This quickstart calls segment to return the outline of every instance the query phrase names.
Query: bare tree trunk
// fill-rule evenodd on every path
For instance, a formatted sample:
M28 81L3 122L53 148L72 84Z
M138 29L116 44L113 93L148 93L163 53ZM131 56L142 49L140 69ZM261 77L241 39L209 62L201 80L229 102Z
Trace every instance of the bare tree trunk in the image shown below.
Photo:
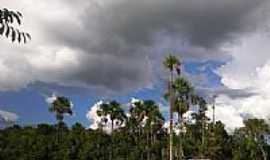
M112 122L111 127L111 136L112 140L111 149L111 160L112 160L114 155L114 151L112 150L114 150L114 146L113 135L114 124L114 120L111 120L111 124Z
M150 152L151 150L150 154L150 158L151 160L154 155L152 153L152 148L154 144L154 138L152 125L151 123L150 128Z
M180 130L179 133L179 154L178 152L179 156L178 154L179 160L182 160L183 156L183 152L182 141L182 137L181 130L183 129L182 126L183 128L182 123L182 116L179 112L178 115L178 121Z
M60 122L61 124L60 120L58 123L58 128L57 126L58 130L57 137L57 142L60 143L60 131L61 133L60 128Z
M114 125L114 120L111 120L112 124L111 125L111 133L113 133Z
M150 160L150 151L149 153L150 147L149 138L149 134L148 130L146 134L147 138L147 160Z
M199 158L204 158L205 150L205 125L204 116L201 121L201 126L202 124L201 129L201 146L200 149L201 147L200 151L201 149L199 156L201 157Z
M170 118L169 127L170 132L169 135L170 133L169 138L169 160L173 160L173 111L174 99L173 86L172 88L173 82L173 73L171 70L170 75L169 86L170 102L170 109L169 116Z
M58 143L61 143L62 141L62 126L61 126L63 122L62 120L58 120L58 128L57 139Z
M267 160L267 154L263 148L263 147L259 141L258 144L263 156L263 160Z

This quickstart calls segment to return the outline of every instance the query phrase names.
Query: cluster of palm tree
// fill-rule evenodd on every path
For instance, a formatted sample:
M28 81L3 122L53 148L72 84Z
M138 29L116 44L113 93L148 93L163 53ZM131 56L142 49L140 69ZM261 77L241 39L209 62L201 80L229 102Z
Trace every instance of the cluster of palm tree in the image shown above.
M112 136L118 132L125 129L125 134L130 136L134 138L135 142L145 141L144 149L147 153L146 154L146 159L149 160L154 156L151 152L151 149L157 141L157 132L161 129L163 125L165 120L160 111L158 105L154 101L150 100L146 100L144 101L138 100L131 105L129 109L129 114L125 113L122 106L118 102L114 101L108 102L109 103L104 103L100 105L97 111L97 115L101 117L101 121L99 126L103 129L103 126L110 122L111 127L111 131L110 133ZM113 156L114 150L112 147L110 159L113 159L114 155ZM138 142L136 145L138 146L137 150L140 150ZM114 139L110 140L114 143Z
M110 120L111 128L111 133L114 129L114 126L121 126L124 122L126 118L126 116L124 112L119 103L115 101L112 101L108 103L104 103L101 105L99 110L97 110L97 115L101 117L102 117L102 121L106 125ZM102 124L100 125L104 125L104 124Z
M102 132L109 129L110 136L109 140L111 144L109 148L108 159L116 159L120 155L118 148L122 145L133 144L135 148L130 153L136 159L145 159L150 160L163 158L183 160L189 157L219 159L226 157L225 154L235 154L228 156L238 159L257 156L262 157L266 160L269 152L265 150L265 142L262 137L269 132L269 126L263 120L253 119L245 121L245 127L237 129L231 138L225 130L223 125L220 121L211 123L209 118L206 116L207 104L203 97L196 95L195 91L190 82L180 74L181 63L174 55L170 55L164 60L164 65L170 72L168 84L168 89L165 93L164 97L169 103L169 128L164 128L165 120L158 105L153 100L138 100L131 104L127 114L122 105L116 101L110 101L106 103L102 103L97 110L97 114L101 119L98 130ZM55 113L58 124L58 141L61 142L64 125L63 120L66 114L72 115L72 103L67 97L57 97L51 105L49 110ZM191 113L191 119L196 122L187 121L184 116L192 106L197 108L197 112ZM119 136L126 140L125 144L121 144L119 140ZM224 147L225 144L235 148L233 151ZM173 117L177 114L177 118ZM125 153L129 157L129 153Z

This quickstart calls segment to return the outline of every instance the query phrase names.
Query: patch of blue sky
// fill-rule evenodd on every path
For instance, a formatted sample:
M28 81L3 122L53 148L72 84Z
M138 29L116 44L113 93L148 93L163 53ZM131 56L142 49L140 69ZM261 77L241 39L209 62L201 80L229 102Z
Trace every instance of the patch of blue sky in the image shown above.
M131 98L135 98L145 100L152 100L156 101L159 105L164 117L168 117L168 106L167 102L163 98L164 93L167 86L165 81L159 80L150 88L143 88L139 90L135 90L128 93L117 96L113 96L103 97L96 94L90 90L67 87L61 87L57 85L53 84L46 84L38 82L28 86L27 88L14 92L6 92L0 94L0 110L3 110L11 112L16 113L19 117L18 123L24 125L30 125L38 123L50 123L52 124L56 122L54 114L48 111L48 105L45 100L47 96L51 96L57 90L57 94L66 96L70 98L74 105L74 116L69 117L68 115L65 119L65 122L70 126L76 122L80 122L85 126L89 126L90 122L87 120L86 115L87 111L99 100L116 100L122 104L126 104L130 102ZM207 78L206 86L210 87L215 87L220 86L220 78L214 71L224 63L216 61L207 61L205 62L192 62L184 63L185 72L191 75L205 74Z
M205 76L207 81L206 80L203 84L205 85L202 87L207 87L212 88L221 86L220 80L222 79L214 72L221 66L224 65L224 62L216 61L207 61L203 62L193 61L194 62L189 62L184 64L184 68L187 73L193 75L197 75L201 74Z

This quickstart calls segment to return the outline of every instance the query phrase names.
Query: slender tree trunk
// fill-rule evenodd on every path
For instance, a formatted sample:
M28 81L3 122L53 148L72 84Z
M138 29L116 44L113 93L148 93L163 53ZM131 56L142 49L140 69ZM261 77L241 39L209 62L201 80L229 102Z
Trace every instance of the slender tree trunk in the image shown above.
M258 144L263 156L263 160L267 160L267 151L266 153L264 149L263 148L263 147L259 141Z
M183 129L182 126L183 128L182 123L182 117L181 113L178 113L178 121L180 130L179 133L179 156L178 154L179 160L182 160L183 156L183 152L182 141L182 135L181 130Z
M154 143L153 132L152 123L150 126L150 150L151 150L150 154L150 158L151 160L153 156L152 152L152 148Z
M150 151L149 153L150 147L149 138L149 134L148 130L146 134L147 138L147 146L146 144L147 148L146 151L147 149L147 160L150 160Z
M60 122L58 122L58 129L57 140L59 144L60 142L60 131L61 133L60 128Z
M204 118L203 116L202 123L202 135L201 140L202 138L202 154L201 152L202 156L204 156L205 150L205 123Z
M173 72L171 69L170 74L169 86L170 102L170 106L169 119L170 117L169 128L170 132L169 135L170 133L169 138L169 160L173 160L173 111L174 99L173 86L172 88L173 82Z
M136 143L136 149L139 150L140 149L139 146L141 141L140 140L140 134L141 130L140 126L136 129L138 129L138 131L136 135L137 135L135 145ZM139 123L139 125L140 125L140 124Z
M111 133L113 133L114 125L114 120L111 120L112 124L111 125Z
M114 124L114 120L111 120L112 124L111 125L111 136L112 140L111 149L111 160L113 159L114 153L114 145L113 134Z
M213 127L215 124L215 100L214 100L212 108L213 110L213 119L212 117L213 121Z
M61 143L62 137L62 130L61 123L62 125L62 120L59 120L58 123L58 128L57 139L58 143Z

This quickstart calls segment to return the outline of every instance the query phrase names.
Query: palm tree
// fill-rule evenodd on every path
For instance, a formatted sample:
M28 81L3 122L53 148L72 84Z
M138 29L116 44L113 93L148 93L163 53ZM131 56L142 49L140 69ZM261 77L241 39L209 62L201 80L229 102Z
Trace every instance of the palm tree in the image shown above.
M156 105L154 101L150 100L147 100L143 102L146 113L147 120L146 121L146 126L150 126L152 131L153 127L154 127L158 126L156 127L162 126L162 125L164 122L164 118L161 113L159 109L158 105Z
M68 98L64 97L56 97L56 99L51 105L49 109L50 112L54 112L56 114L56 118L58 122L58 123L62 123L64 118L64 114L68 114L71 115L73 114L72 109L72 104Z
M212 116L213 125L214 127L215 121L215 104L216 106L215 102L217 97L217 95L213 95L213 104L212 108L213 112L213 118Z
M113 132L114 128L114 124L118 125L118 126L122 125L126 118L126 116L124 112L119 103L115 101L112 101L108 103L102 103L104 104L100 105L100 109L98 110L97 111L97 115L104 118L102 119L106 124L108 121L108 119L105 117L109 116L109 119L111 122L111 132Z
M193 100L193 103L197 104L199 108L197 114L195 114L196 116L196 122L199 126L201 135L201 145L199 147L199 156L202 158L206 158L204 157L205 155L206 148L205 137L206 123L209 119L206 115L207 105L206 100L205 102L204 98L197 96L195 96Z
M129 110L130 116L128 120L127 124L129 128L130 136L134 137L135 147L137 152L142 151L140 150L145 150L145 145L142 143L146 142L142 140L143 132L143 128L145 125L145 121L146 113L143 101L139 100L141 101L137 101L132 104ZM141 154L139 159L143 159L143 154L142 156Z
M194 93L193 95L193 88L189 82L186 79L182 78L177 78L174 82L174 86L176 91L175 96L175 102L173 110L174 111L178 114L178 122L180 131L179 136L179 154L178 156L180 160L184 156L182 144L181 138L182 139L182 131L184 126L183 125L183 114L184 114L189 110L190 106L191 105L192 105Z
M169 128L170 132L169 141L169 160L172 160L173 158L173 117L174 99L174 89L173 85L174 77L174 71L176 71L179 76L180 74L180 66L181 64L179 60L174 56L170 54L165 58L165 59L163 63L165 68L169 70L170 73L168 85L169 91L169 101L170 105L169 118Z
M24 43L26 43L29 38L30 41L31 37L30 34L25 32L23 32L13 26L14 23L18 24L16 25L21 25L21 21L22 17L23 17L21 13L17 11L17 12L9 10L5 8L1 9L0 10L0 35L5 36L8 38L9 38L10 36L13 43L16 39L19 43L23 40Z
M142 143L147 143L144 145L146 152L147 150L147 160L151 159L151 151L149 150L153 149L152 147L155 143L156 135L157 131L162 128L164 122L164 118L159 110L158 106L154 101L150 100L147 100L143 101L139 101L134 103L134 106L131 107L129 112L130 112L131 117L130 115L129 121L132 122L135 128L135 131L137 131L139 135L136 139L137 143L141 141L137 139L143 137L141 136L146 136L146 142L142 140ZM141 144L136 144L139 145Z
M159 110L159 108L155 103L155 102L151 100L147 100L145 101L144 102L144 108L146 115L147 118L145 127L148 132L147 133L147 154L148 152L147 157L148 160L151 159L150 150L150 149L154 143L155 139L154 129L156 131L163 125L164 121L164 119L162 115ZM150 134L150 143L149 140L149 132Z
M63 125L64 114L68 114L71 115L73 114L72 109L72 104L68 98L64 97L56 97L56 98L52 103L49 109L50 112L54 112L56 114L56 118L58 122L58 131L59 129L58 136L58 142L61 138L62 132L62 130L60 130L62 125Z
M146 117L146 111L144 106L144 102L143 101L139 101L134 103L134 107L131 107L129 111L131 115L130 120L134 122L134 127L138 128L134 130L138 131L139 138L141 135L142 129L145 124L144 124L145 122L144 121Z
M104 104L100 105L100 109L97 110L97 114L99 117L103 117L102 120L106 123L108 122L108 118L106 117L109 117L109 119L111 122L111 138L112 136L113 137L114 125L115 124L119 126L121 126L126 119L126 116L123 109L122 109L120 104L119 103L115 101L112 101L108 103L102 103ZM113 159L114 155L114 148L113 144L114 142L112 137L112 142L111 153L110 159Z

